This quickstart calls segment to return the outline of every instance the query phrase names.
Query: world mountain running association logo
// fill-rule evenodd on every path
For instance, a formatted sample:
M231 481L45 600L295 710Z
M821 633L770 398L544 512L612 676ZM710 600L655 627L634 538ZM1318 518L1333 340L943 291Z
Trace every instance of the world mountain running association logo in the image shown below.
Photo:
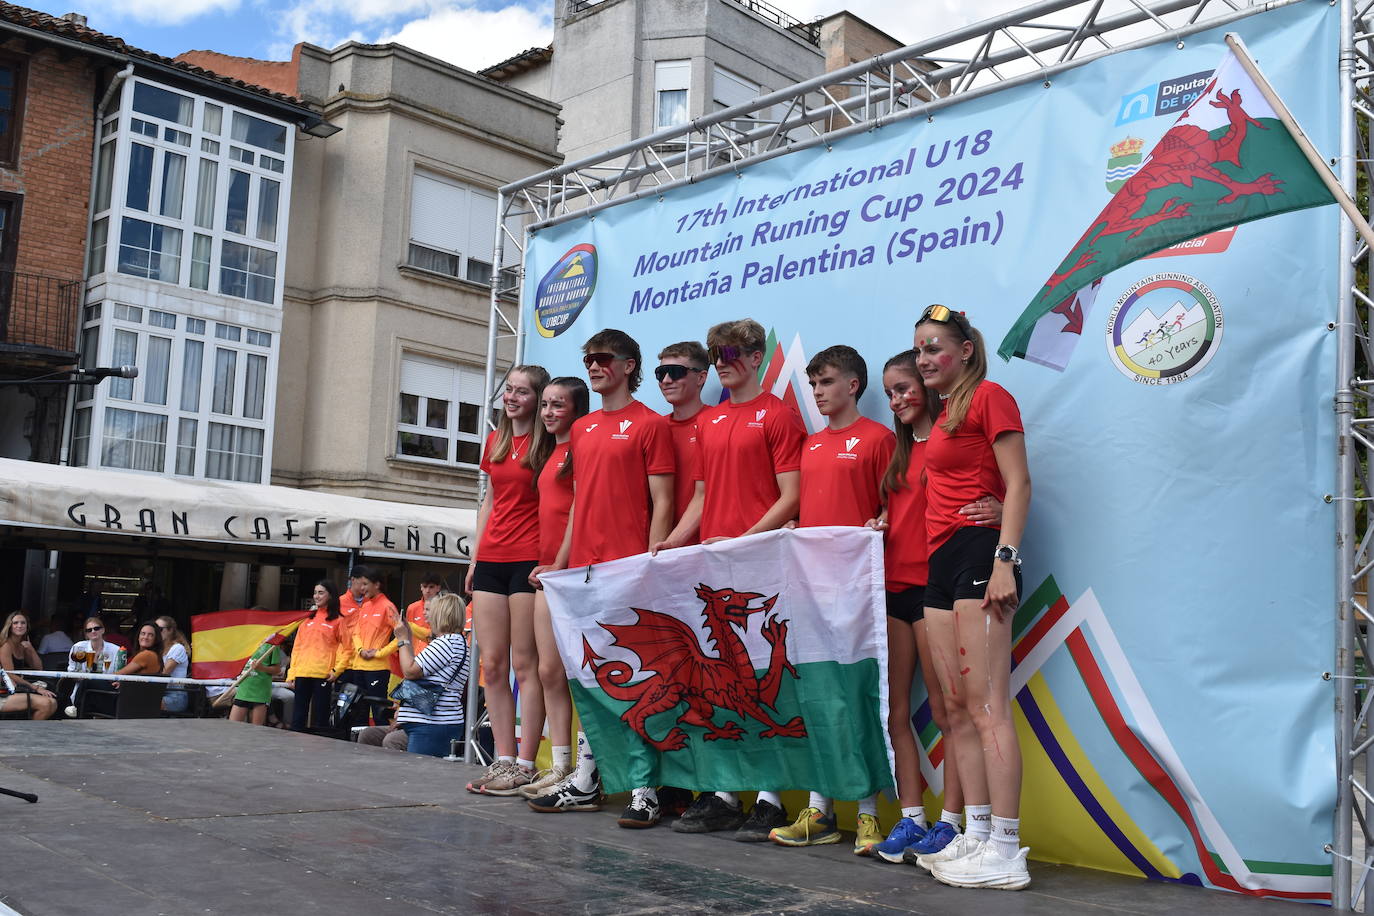
M1221 307L1214 293L1198 279L1179 273L1161 273L1144 278L1130 286L1117 301L1108 319L1106 330L1106 344L1113 363L1128 378L1145 385L1168 385L1183 381L1202 370L1215 355L1220 344L1224 327Z
M667 752L684 749L691 740L681 725L705 729L704 740L742 740L746 731L733 720L718 724L713 721L717 708L760 722L767 727L757 736L762 739L778 737L806 738L807 732L800 715L780 725L767 710L777 711L777 699L784 672L799 677L786 652L788 622L771 612L778 597L699 585L694 589L703 606L706 647L715 647L715 657L704 652L696 630L678 618L652 610L631 607L638 617L635 624L599 624L612 638L611 645L630 651L638 658L638 673L654 672L633 683L637 668L626 661L603 659L583 637L583 666L591 668L601 689L612 698L634 703L619 717L653 748ZM765 675L758 677L740 633L747 632L749 616L762 613L765 618L759 632L772 649ZM663 738L654 738L647 729L650 717L673 709L683 702L688 706Z

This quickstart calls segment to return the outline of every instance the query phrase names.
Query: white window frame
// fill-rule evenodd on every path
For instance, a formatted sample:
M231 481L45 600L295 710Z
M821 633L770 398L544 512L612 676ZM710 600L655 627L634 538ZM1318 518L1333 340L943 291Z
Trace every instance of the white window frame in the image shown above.
M663 60L655 62L654 125L655 130L686 124L692 116L691 97L691 59L680 59L678 60ZM669 92L683 92L682 112L681 120L664 121L664 94Z
M497 190L417 165L411 172L406 248L403 261L405 267L462 281L487 285L494 266L494 239L497 215ZM456 259L456 272L434 268L421 263L423 252ZM505 268L510 269L519 263L515 245L507 245L504 254ZM474 263L485 266L488 278L472 277Z
M397 392L393 402L396 412L394 448L392 457L396 460L457 468L467 470L476 470L480 461L480 452L486 430L481 406L485 377L480 367L414 351L402 351L399 363ZM442 459L403 454L401 450L401 435L410 434L446 439L446 457ZM445 428L430 427L425 424L427 401L430 397L445 400L449 403ZM468 404L478 408L476 428L472 433L459 430L460 404ZM401 398L405 394L418 398L416 424L401 423ZM476 445L477 460L469 462L457 460L459 442Z

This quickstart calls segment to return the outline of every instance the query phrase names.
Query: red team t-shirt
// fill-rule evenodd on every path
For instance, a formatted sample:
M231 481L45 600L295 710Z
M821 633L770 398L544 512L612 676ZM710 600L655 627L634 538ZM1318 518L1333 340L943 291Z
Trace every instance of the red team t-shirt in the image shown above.
M705 409L697 415L698 445L701 469L698 476L705 481L705 499L700 530L702 541L716 536L733 537L741 535L756 523L777 500L780 494L775 474L799 469L802 440L806 437L805 427L794 409L772 394L765 392L747 402L736 404L729 402Z
M533 485L534 477L533 470L522 465L520 459L525 456L530 438L529 434L513 438L510 452L502 461L491 463L489 456L496 436L495 431L487 436L480 468L489 475L492 507L484 530L481 534L476 557L481 562L524 562L537 560L539 541L538 516L538 494Z
M891 430L866 417L860 417L856 422L840 430L823 429L804 441L800 462L801 480L799 526L806 527L830 525L861 526L878 515L881 508L881 481L895 447L895 436Z
M618 411L596 410L574 423L571 439L576 495L569 566L575 567L629 556L647 551L652 512L648 476L674 473L671 433L664 418L636 400Z
M889 494L887 502L887 529L885 539L885 586L888 591L899 592L914 586L927 585L929 551L926 524L927 501L923 478L927 442L917 442L912 445L904 487Z
M569 474L560 478L559 473L566 464L570 453L570 442L555 445L541 472L539 479L539 551L538 564L543 565L552 564L556 558L565 536L568 516L573 502L573 476Z
M681 519L694 494L696 481L700 478L696 422L703 412L685 420L675 420L670 415L665 415L671 432L675 459L674 498L674 523Z
M927 525L929 548L932 553L960 528L972 526L973 522L957 510L989 493L1001 501L1005 495L1005 487L991 444L1003 433L1024 431L1016 402L1007 391L995 383L985 380L976 388L966 419L953 434L946 433L940 426L944 419L943 412L936 422L926 448L927 495Z

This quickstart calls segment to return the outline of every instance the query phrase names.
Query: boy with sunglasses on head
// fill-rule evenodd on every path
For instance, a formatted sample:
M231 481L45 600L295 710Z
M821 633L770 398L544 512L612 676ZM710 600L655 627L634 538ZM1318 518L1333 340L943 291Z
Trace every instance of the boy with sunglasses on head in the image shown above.
M759 377L766 339L763 327L751 319L716 324L707 334L708 355L724 388L729 391L729 401L698 414L699 477L704 483L698 533L703 544L776 529L795 518L798 510L800 453L806 429L796 411L762 387ZM790 823L776 791L761 791L747 819L734 792L703 793L672 828L688 834L732 829L736 840L751 842L767 841L770 830ZM693 523L690 510L666 541L656 547L677 547L689 543Z
M880 515L883 503L881 484L895 447L895 435L888 428L859 414L858 401L867 387L867 366L861 355L851 347L840 345L825 349L814 356L805 369L817 408L827 420L827 427L810 436L803 445L800 470L801 494L798 525L804 527L827 526L861 527ZM836 826L832 799L813 791L806 807L791 825L773 829L768 838L782 846L824 845L838 842L841 836ZM860 800L854 853L867 856L883 839L877 816L877 794Z
M662 539L672 524L674 457L667 421L632 396L643 378L640 345L625 332L609 328L594 335L582 347L590 388L601 397L602 407L577 420L572 428L573 498L567 533L552 570L591 565L641 553ZM570 777L529 802L531 809L543 813L599 810L601 793L599 775L584 732L578 732L576 768ZM638 788L620 821L628 826L652 826L658 819L658 800L652 788Z

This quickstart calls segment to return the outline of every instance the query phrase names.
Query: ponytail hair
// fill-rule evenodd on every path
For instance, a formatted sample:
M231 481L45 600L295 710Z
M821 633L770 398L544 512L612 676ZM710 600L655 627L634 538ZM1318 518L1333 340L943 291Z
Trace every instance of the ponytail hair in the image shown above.
M896 439L895 448L881 483L881 491L885 499L905 487L915 435L915 430L911 425L903 421L894 413L893 424ZM883 372L895 368L908 373L921 388L925 396L925 409L932 422L938 417L940 406L938 394L924 385L917 369L918 353L913 348L895 355L884 364Z

